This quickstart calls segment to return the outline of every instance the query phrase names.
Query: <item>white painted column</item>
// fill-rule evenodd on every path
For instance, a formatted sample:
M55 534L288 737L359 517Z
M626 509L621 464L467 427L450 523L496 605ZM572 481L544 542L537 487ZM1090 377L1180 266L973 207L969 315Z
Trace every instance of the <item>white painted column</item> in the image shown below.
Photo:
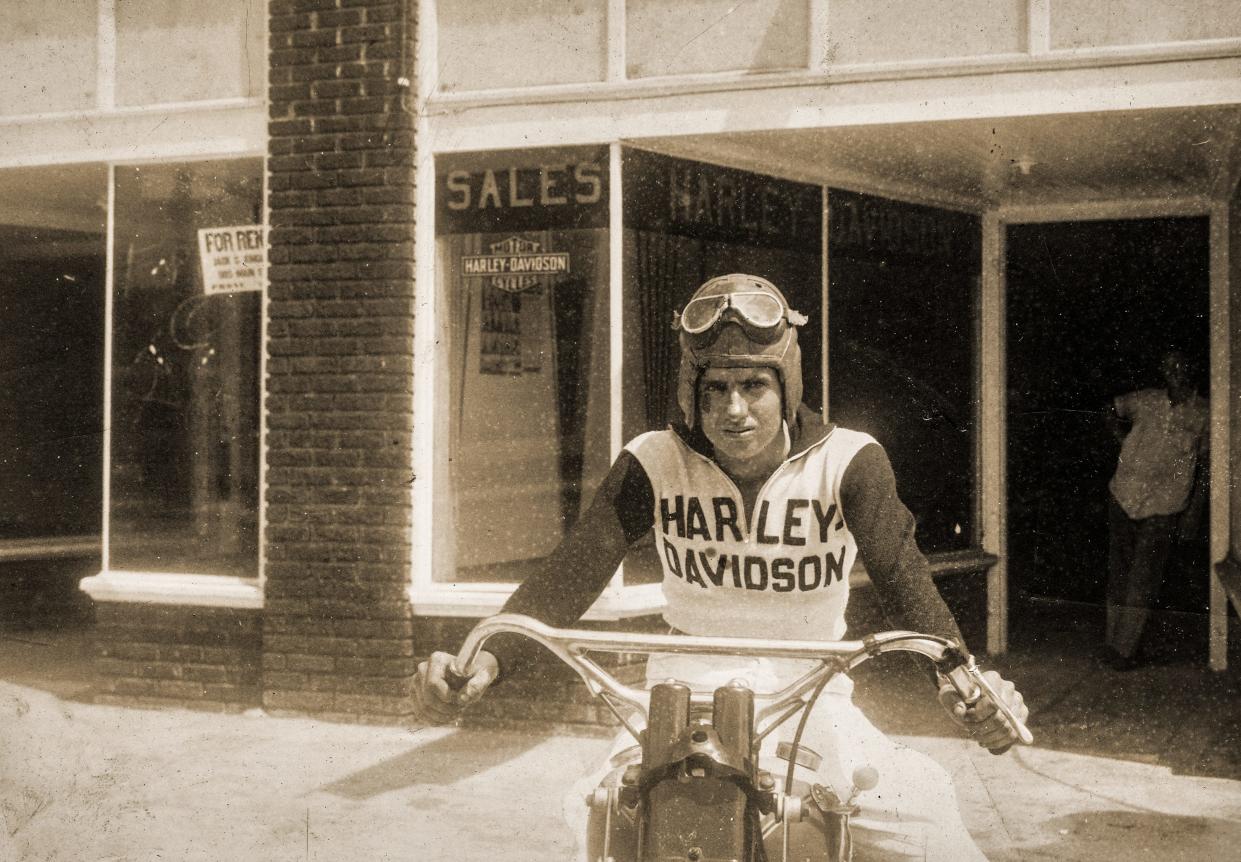
M101 564L103 573L110 569L111 468L113 401L112 397L114 309L115 199L115 165L110 163L107 167L105 255L105 288L103 386L102 479L102 512L101 533L102 551Z
M1006 442L1005 252L1004 245L1005 224L994 211L982 216L982 269L979 332L979 464L978 509L981 526L982 549L998 557L998 562L989 570L987 602L987 652L994 654L1006 652L1008 644L1008 616Z

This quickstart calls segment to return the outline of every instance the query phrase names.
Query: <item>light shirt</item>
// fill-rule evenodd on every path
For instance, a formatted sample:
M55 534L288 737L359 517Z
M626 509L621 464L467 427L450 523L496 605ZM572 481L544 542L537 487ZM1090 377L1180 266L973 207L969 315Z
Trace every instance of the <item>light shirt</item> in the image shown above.
M824 439L784 461L764 484L755 501L752 519L746 516L742 494L731 478L712 460L690 448L674 431L655 431L640 436L626 446L644 468L653 488L655 534L664 574L662 585L667 604L662 615L671 626L694 635L823 640L844 637L850 573L858 548L841 507L841 480L853 456L874 439L861 433L835 427Z
M1114 402L1117 415L1132 421L1132 427L1124 439L1116 471L1109 485L1111 492L1130 519L1139 520L1154 516L1176 514L1185 508L1192 488L1198 454L1205 449L1208 409L1207 400L1196 394L1180 404L1173 405L1164 389L1145 389L1117 397Z

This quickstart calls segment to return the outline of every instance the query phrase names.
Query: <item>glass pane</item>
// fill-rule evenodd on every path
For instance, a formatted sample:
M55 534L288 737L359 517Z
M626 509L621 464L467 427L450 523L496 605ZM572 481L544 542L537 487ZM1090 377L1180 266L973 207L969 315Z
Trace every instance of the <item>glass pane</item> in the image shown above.
M454 0L438 3L438 89L445 92L600 81L606 77L607 59L606 0L516 0L500 4L487 0Z
M872 434L887 450L895 471L900 495L917 519L919 544L925 552L967 548L977 542L974 524L974 462L976 423L974 400L975 305L981 268L981 229L978 217L833 189L829 191L829 414L833 422Z
M1103 46L1176 42L1241 36L1241 17L1236 0L1087 0L1054 0L1051 5L1051 43L1053 48L1083 48Z
M103 369L106 169L103 165L0 170L0 332L0 488L0 539L99 533L101 527Z
M116 168L112 371L110 553L111 568L249 575L257 573L257 535L260 323L262 268L262 160L243 159Z
M0 115L33 114L94 108L96 96L96 44L97 22L96 0L60 0L51 4L45 0L7 0L3 7L4 49L0 54Z
M207 4L193 0L116 0L116 99L123 106L262 95L265 78L266 52L265 39L266 3L262 0L219 0Z
M871 0L832 0L828 3L827 42L827 58L831 64L847 64L981 56L1002 53L1026 52L1027 46L1027 0L912 0L908 2L875 3Z
M742 3L732 0L626 0L626 35L627 71L630 78L739 70L764 71L806 68L809 55L808 0L752 0Z
M673 314L703 281L718 275L741 271L767 277L782 290L793 307L811 318L798 337L803 359L803 402L816 410L821 408L821 295L822 196L821 188L749 172L626 148L624 152L624 397L623 432L625 439L665 426L677 416L675 385L680 353L677 337L670 325ZM626 558L626 584L658 581L661 576L653 545L644 543Z
M452 529L437 531L436 580L515 582L525 578L538 560L551 551L591 499L609 466L608 173L606 148L590 148L531 150L442 157L437 164L437 258L445 356L440 402L448 405L436 434L449 445L437 447L437 492L452 520Z

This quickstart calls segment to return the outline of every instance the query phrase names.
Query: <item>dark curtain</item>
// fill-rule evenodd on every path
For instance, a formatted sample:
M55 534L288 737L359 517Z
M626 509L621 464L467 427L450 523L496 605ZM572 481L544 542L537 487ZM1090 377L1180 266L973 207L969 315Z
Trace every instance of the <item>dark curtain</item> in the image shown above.
M555 345L555 377L558 400L559 425L561 433L560 462L562 516L566 526L575 522L582 503L584 457L586 441L587 411L594 329L592 296L589 284L581 278L573 278L542 289L552 291L550 320L553 331L549 333L551 343ZM548 301L539 296L537 301Z
M640 310L646 424L651 430L665 427L676 416L675 387L679 348L673 321L687 284L695 284L700 274L700 255L687 253L685 239L654 232L636 231L637 269L637 293Z

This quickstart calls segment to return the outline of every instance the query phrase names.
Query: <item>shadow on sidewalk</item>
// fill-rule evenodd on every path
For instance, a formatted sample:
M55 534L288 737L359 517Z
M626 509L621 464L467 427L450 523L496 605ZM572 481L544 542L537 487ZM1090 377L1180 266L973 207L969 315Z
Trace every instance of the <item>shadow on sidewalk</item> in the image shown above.
M323 792L354 800L364 800L392 791L420 785L446 786L495 768L515 759L547 740L547 735L490 731L486 733L458 731L354 773L321 788Z

